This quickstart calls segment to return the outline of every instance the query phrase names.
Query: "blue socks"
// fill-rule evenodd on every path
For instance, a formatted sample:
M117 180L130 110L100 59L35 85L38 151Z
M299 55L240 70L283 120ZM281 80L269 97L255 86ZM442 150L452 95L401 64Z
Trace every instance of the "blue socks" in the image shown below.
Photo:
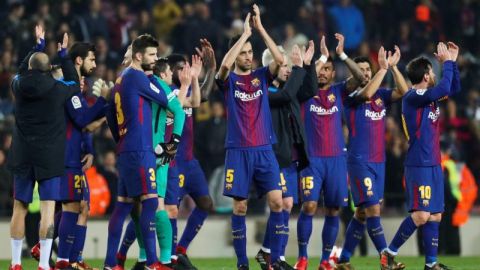
M439 229L440 222L429 221L424 225L422 226L423 230L423 242L425 254L425 263L430 265L430 266L436 262L437 262L438 247Z
M116 254L121 237L123 224L126 218L130 213L133 207L133 203L117 202L114 209L109 221L107 250L105 262L104 261L105 266L114 267L116 264Z
M208 215L208 212L207 212L196 207L192 212L189 217L186 226L179 243L177 244L180 246L186 249L187 249L189 245L196 235L201 228L204 222Z
M135 225L132 219L128 224L125 231L123 238L123 240L120 247L119 252L121 255L126 257L127 254L130 247L136 239L135 226Z
M271 230L270 221L270 217L267 221L265 234L264 237L263 241L262 246L263 247L267 249L270 249L271 244L270 243Z
M339 228L339 217L337 216L325 216L325 220L322 232L322 256L321 261L328 260L330 256L332 250L335 243Z
M237 266L244 265L248 265L248 260L246 252L246 229L245 216L241 216L233 214L231 218L232 224L232 230L233 244L234 248L237 258Z
M375 216L373 217L367 217L366 221L367 229L368 233L378 252L379 253L381 253L387 246L382 225L381 226L380 218L379 216Z
M172 229L172 255L176 255L177 239L178 228L177 227L177 219L170 219L170 221Z
M59 224L58 233L59 239L58 252L58 256L57 260L63 260L68 261L70 257L70 252L75 239L76 231L75 231L79 213L70 212L66 211L62 211L61 219Z
M268 220L268 225L270 228L270 237L271 247L270 245L271 253L271 261L272 263L278 261L280 258L281 246L282 246L284 231L283 216L283 212L270 212L269 221Z
M70 262L76 262L81 261L81 258L85 242L87 227L82 225L77 224L75 228L76 235L75 236L75 240L70 253Z
M398 250L410 236L414 233L417 228L411 216L408 216L402 223L399 228L388 248L389 248L389 250L395 253L399 251Z
M142 201L142 208L139 222L140 220L141 231L142 235L147 258L146 264L150 265L158 261L156 253L156 232L155 215L158 205L158 198L150 198Z
M312 230L312 216L308 215L303 212L301 212L298 219L297 228L298 247L299 249L299 257L308 257L307 249L310 236L311 236Z
M283 221L284 229L284 233L282 236L282 240L281 247L280 256L285 256L285 250L288 242L289 234L289 220L290 214L288 211L284 210L283 209L282 215L283 213Z
M352 218L347 228L345 235L345 239L342 251L339 260L341 263L345 262L349 262L351 257L353 254L356 247L362 238L365 230L365 225L356 219Z

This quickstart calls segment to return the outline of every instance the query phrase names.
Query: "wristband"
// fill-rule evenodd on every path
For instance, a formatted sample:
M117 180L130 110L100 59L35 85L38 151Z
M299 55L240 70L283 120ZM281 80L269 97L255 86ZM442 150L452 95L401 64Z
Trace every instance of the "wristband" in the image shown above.
M64 58L66 58L67 54L67 49L65 48L61 48L60 52L59 50L58 53L59 57Z
M348 58L347 53L346 55L343 51L339 56L339 58L343 61L344 61Z
M40 43L37 43L34 48L35 50L35 51L39 52L44 50L45 46L45 39L40 39Z
M323 55L322 54L319 60L320 61L324 64L327 62L328 58L327 56Z

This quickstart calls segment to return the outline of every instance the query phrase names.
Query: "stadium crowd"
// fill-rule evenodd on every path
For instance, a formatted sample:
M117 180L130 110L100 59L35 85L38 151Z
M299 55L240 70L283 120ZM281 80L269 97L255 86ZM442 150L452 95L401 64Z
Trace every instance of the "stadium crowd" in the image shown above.
M212 44L219 62L226 51L228 38L243 32L243 19L254 1L248 0L217 0L203 1L145 0L117 1L99 0L25 1L1 0L0 5L7 8L0 10L0 216L10 216L12 208L12 176L6 168L6 156L12 140L13 106L10 83L23 56L28 52L34 39L33 26L39 22L47 29L47 41L59 40L64 32L70 33L71 44L76 40L95 43L97 65L94 75L88 78L86 85L90 85L99 78L114 82L128 45L140 34L149 33L158 38L160 44L158 48L159 56L165 57L174 52L189 55L194 54L199 38L207 38ZM288 51L296 44L306 45L311 38L318 45L320 36L325 35L330 49L335 49L333 33L340 32L346 36L345 50L350 56L367 55L376 67L377 55L380 44L392 49L396 43L402 51L402 59L398 65L402 71L409 60L421 54L432 60L435 72L439 74L440 68L433 56L437 41L447 37L458 42L462 49L458 61L464 92L445 103L441 121L444 146L451 150L452 158L468 164L480 186L480 70L478 41L480 28L480 4L475 1L423 0L419 1L389 0L354 1L350 0L310 0L296 1L282 0L270 1L257 1L262 11L264 24L270 31L271 36ZM225 154L223 143L226 131L226 123L222 97L214 91L208 102L195 112L196 137L195 152L208 178L219 181L214 169L223 165ZM386 214L404 211L404 194L402 184L403 161L408 147L401 125L400 104L396 104L388 112L385 140L387 144L386 175L385 210ZM92 188L98 188L98 198L112 200L116 197L116 186L117 176L115 147L110 130L105 126L95 133L95 171L90 172L89 182L99 181ZM92 205L92 214L99 216L110 213L114 203L105 201L97 209ZM260 55L264 48L259 36L253 35L254 54ZM47 42L46 52L52 58L56 58L55 42ZM336 73L338 78L345 78L349 72L343 65L339 65ZM386 82L394 84L391 75ZM476 213L480 212L477 201Z

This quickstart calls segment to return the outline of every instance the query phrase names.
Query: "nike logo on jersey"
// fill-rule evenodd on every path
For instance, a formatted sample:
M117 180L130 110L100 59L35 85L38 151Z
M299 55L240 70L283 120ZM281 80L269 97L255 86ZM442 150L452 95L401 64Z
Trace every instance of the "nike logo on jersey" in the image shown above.
M244 86L246 84L236 81L235 82L236 85Z
M335 113L339 111L338 107L336 106L334 106L328 109L326 109L320 106L316 106L313 104L311 104L310 107L310 112L314 112L318 114L316 115L330 115Z
M255 92L251 93L247 93L237 90L235 90L234 96L242 101L251 101L256 99L260 97L263 93L264 92L260 89Z
M435 111L436 112L429 112L428 117L428 118L432 120L432 122L436 122L438 119L440 115L440 109L437 107Z
M366 111L365 109L365 117L370 118L370 119L375 121L383 119L386 114L386 110L384 109L380 112L371 111L367 109Z

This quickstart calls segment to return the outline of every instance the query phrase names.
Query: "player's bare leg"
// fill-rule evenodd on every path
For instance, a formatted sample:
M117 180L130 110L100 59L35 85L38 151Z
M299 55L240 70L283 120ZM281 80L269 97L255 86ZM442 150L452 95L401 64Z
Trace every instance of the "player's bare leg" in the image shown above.
M21 268L21 255L23 243L25 236L25 218L28 211L27 207L28 205L18 200L14 200L13 213L11 218L10 229L11 242L12 254L12 258L11 265L9 269L15 270L19 270L23 268Z
M39 270L43 270L50 269L49 260L53 239L54 229L55 201L40 201L41 217L39 230L40 248L40 255Z

